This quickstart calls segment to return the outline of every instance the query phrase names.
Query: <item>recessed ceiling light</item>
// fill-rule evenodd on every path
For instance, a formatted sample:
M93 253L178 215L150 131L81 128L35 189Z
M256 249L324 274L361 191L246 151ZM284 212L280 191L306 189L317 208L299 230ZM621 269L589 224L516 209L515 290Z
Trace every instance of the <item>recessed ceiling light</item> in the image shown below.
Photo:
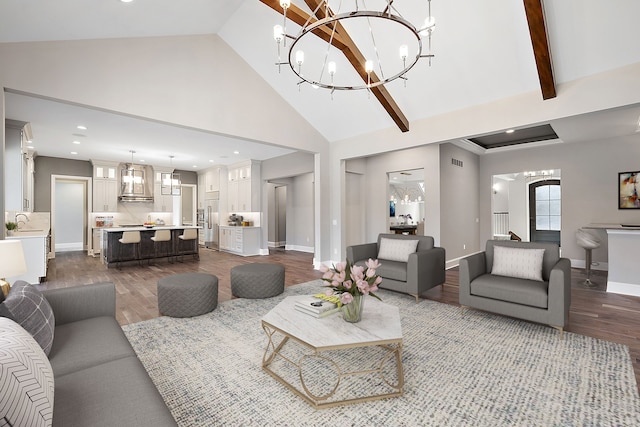
M78 153L74 151L71 151L70 154L75 155L79 154Z
M73 141L72 142L72 143L77 145L81 144L81 142L76 140L75 140Z
M212 163L215 161L212 159L208 161L211 163Z
M504 132L508 134L514 133L514 129L510 129L506 131Z
M239 151L234 151L233 153L237 155L238 153L239 155Z
M199 167L196 165L191 166L194 168L195 168Z
M132 2L134 0L120 0L121 2L126 3Z
M79 125L78 124L77 129L82 130L87 130L87 127L83 125Z
M139 162L145 162L145 160L144 159L140 159Z

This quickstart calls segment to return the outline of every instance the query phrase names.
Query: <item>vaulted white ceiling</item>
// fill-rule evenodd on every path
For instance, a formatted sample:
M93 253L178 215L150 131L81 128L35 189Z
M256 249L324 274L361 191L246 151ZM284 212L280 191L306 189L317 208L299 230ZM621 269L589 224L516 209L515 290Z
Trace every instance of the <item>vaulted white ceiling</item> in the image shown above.
M0 4L0 43L199 34L216 33L240 55L252 68L329 141L337 141L378 130L396 127L393 121L376 100L365 92L336 92L332 100L328 91L297 84L297 78L285 67L279 74L276 65L276 46L272 36L272 26L282 21L282 16L257 0L134 0L130 4L116 0L29 0L3 0ZM522 0L432 0L432 12L438 22L433 40L434 59L430 68L426 61L420 61L409 74L406 88L400 80L386 86L410 122L530 92L541 92ZM635 21L640 14L640 2L633 0L615 0L608 2L592 0L548 0L543 3L556 86L601 72L640 62L640 51L636 44L640 37L640 28ZM403 16L418 25L426 16L426 2L422 0L395 0L394 5ZM599 128L597 114L575 126L575 121L556 125L566 130L566 140ZM624 116L624 133L638 124L636 110ZM367 0L368 8L380 8L381 0ZM273 151L261 154L266 158L286 152ZM141 122L139 130L159 124ZM10 94L6 112L13 112L12 99ZM606 123L611 126L611 112L607 112ZM198 132L190 129L176 129L176 132ZM290 26L289 33L295 32L295 26ZM300 0L293 2L306 8ZM343 4L351 4L352 0L343 0ZM45 102L31 98L34 103Z

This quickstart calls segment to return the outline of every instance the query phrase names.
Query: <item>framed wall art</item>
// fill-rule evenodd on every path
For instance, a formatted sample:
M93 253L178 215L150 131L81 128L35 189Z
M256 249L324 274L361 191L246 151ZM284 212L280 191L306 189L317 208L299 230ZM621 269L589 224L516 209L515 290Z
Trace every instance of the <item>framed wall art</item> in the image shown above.
M640 199L638 195L637 187L640 176L640 171L636 171L634 172L623 172L619 173L618 188L619 196L618 209L640 209Z

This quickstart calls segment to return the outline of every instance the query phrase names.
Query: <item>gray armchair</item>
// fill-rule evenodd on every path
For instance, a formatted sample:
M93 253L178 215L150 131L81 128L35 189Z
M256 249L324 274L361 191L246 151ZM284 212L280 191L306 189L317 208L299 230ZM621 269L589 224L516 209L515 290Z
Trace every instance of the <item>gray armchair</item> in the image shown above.
M563 328L568 322L571 293L571 272L570 259L560 258L558 245L554 243L547 243L489 240L486 244L486 250L460 260L459 291L459 301L462 308L471 307L534 322L547 324L559 330L562 336ZM494 260L494 250L495 246L536 249L545 249L542 264L542 281L524 279L491 274Z
M357 245L347 247L347 258L352 264L363 265L370 258L379 260L381 264L377 272L383 279L379 287L413 295L419 303L419 295L431 288L443 284L445 280L445 249L440 247L434 247L434 239L430 236L424 236L393 234L379 234L377 242ZM415 252L409 254L407 262L388 260L379 257L381 238L409 240L418 240Z

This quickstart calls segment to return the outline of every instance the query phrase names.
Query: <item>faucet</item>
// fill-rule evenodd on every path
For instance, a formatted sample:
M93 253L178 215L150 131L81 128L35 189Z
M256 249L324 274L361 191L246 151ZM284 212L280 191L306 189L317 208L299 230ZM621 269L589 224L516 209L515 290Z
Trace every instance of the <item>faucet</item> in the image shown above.
M15 215L15 221L17 225L17 228L20 229L20 223L24 224L29 221L29 217L25 214L23 213L19 213ZM26 222L21 220L19 221L18 222L18 217L23 215L26 220Z

